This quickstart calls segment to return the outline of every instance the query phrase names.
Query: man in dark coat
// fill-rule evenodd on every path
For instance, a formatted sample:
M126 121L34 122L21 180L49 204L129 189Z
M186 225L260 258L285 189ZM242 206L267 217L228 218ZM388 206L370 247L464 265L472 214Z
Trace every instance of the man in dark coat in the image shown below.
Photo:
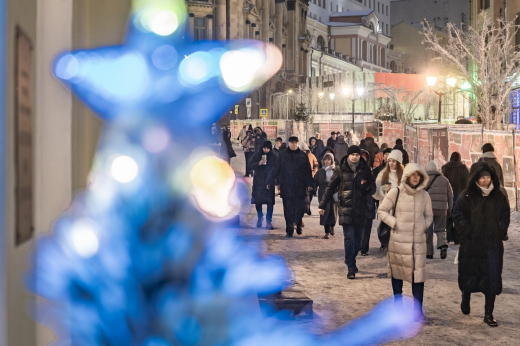
M275 193L274 189L267 189L267 182L268 176L272 171L275 165L277 158L272 149L272 143L269 141L265 141L262 146L262 151L254 154L249 163L250 168L255 171L252 190L252 204L255 204L258 216L257 225L258 228L262 227L263 218L262 205L267 204L266 224L266 228L270 230L272 229L272 219L275 200Z
M371 232L373 221L376 217L376 200L370 195L367 199L367 207L366 212L367 218L367 222L364 228L361 244L360 250L361 256L368 256L370 236L371 236ZM367 150L361 149L361 156L366 162L370 162L370 155ZM377 177L373 174L374 179Z
M297 234L302 234L302 220L305 210L305 200L307 191L312 191L313 181L310 162L308 157L304 152L299 149L297 137L290 137L288 148L281 152L273 170L269 175L267 189L274 189L274 185L279 186L280 194L283 201L284 213L286 224L286 237L293 237L295 224Z
M336 142L337 138L337 133L333 131L332 133L331 131L331 137L327 140L327 144L326 146L331 148L334 149L335 147Z
M361 149L363 149L367 150L370 156L370 161L368 162L370 167L373 167L374 160L376 156L380 149L377 143L376 144L373 135L369 131L366 135L364 148L360 146Z
M479 160L480 161L486 162L489 166L495 170L499 179L501 186L504 186L504 180L502 167L498 161L496 156L494 153L494 147L491 143L487 143L482 146L482 150L483 154Z
M264 133L260 127L256 127L254 130L253 138L255 143L255 153L261 152L263 143L267 140L267 136L265 132Z
M460 194L467 186L469 175L469 171L466 165L461 162L461 155L457 152L453 152L450 157L450 161L441 168L442 173L448 180L453 190L453 205L455 205ZM457 244L459 243L456 229L454 228L452 215L449 215L447 222L447 241Z
M493 312L495 299L502 291L502 275L504 249L503 241L508 240L507 233L510 221L510 208L507 198L501 190L500 181L494 169L484 162L476 162L471 168L467 189L461 193L454 208L453 217L456 227L459 233L460 243L458 259L459 287L462 292L462 298L461 309L464 314L470 314L470 301L471 293L482 292L485 296L485 316L484 321L491 326L498 326L497 321L493 317Z
M322 156L322 152L325 147L325 146L322 140L321 141L321 137L320 133L316 133L316 137L315 135L316 141L316 148L314 148L313 152L312 152L318 160ZM321 164L320 162L320 166L321 168Z
M333 198L333 194L338 190L339 202L338 210L339 216L339 224L343 225L345 256L345 262L348 267L348 273L347 278L351 279L355 279L355 273L357 272L356 257L361 245L362 236L367 220L366 208L368 203L367 199L372 197L376 190L376 185L370 168L364 159L360 157L361 152L360 148L354 145L349 147L347 156L343 158L339 166L335 168L332 178L319 205L319 211L320 215L324 214L327 203Z
M401 151L403 155L403 160L402 164L405 165L409 163L409 157L407 152L404 148L402 139L398 138L396 141L396 144L393 149L397 149Z
M275 145L273 149L273 152L278 158L280 151L284 150L283 145L283 139L281 137L277 137L275 141Z

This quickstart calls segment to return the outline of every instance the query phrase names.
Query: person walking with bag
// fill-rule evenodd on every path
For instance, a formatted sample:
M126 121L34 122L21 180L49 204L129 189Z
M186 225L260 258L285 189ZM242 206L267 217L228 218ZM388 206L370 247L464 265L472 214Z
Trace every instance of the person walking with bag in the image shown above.
M360 157L361 151L357 145L349 147L347 155L342 160L339 167L336 167L319 205L319 214L324 215L327 204L332 201L334 193L337 191L339 196L338 208L339 216L339 222L343 227L345 255L345 262L348 267L347 279L355 279L355 275L358 270L356 263L356 257L361 245L363 231L367 221L366 212L367 200L375 191L375 182L370 168L364 159Z
M334 157L332 153L326 153L322 160L322 168L317 173L314 178L318 187L318 200L321 201L330 182L335 168ZM329 239L329 235L334 235L334 227L336 223L337 215L337 208L335 208L335 201L337 198L337 193L335 193L335 198L334 195L332 200L326 203L324 215L320 215L320 225L324 226L325 234L324 239Z
M378 173L376 180L376 192L373 197L380 202L384 199L387 194L392 188L396 188L401 185L404 168L402 164L402 159L403 159L401 151L397 150L391 150L390 154L388 154L387 161L385 168ZM381 244L380 252L384 252L388 250L388 244L390 237L390 227L381 220L378 226L378 237Z
M396 303L400 303L402 299L403 280L411 283L414 300L415 319L421 321L425 319L422 307L423 303L425 275L426 253L426 230L433 220L432 204L429 195L424 189L427 185L429 178L425 171L418 164L409 163L404 170L400 186L389 191L379 206L378 215L383 222L390 226L391 230L388 248L389 272L392 282L393 291Z
M502 276L504 248L503 242L508 240L507 232L510 222L510 208L508 200L501 189L499 177L494 169L484 162L480 161L473 164L471 168L467 189L462 192L456 203L453 213L453 219L459 234L460 244L458 256L458 282L462 295L461 309L464 314L470 314L470 301L472 293L480 292L485 295L485 311L484 322L492 327L499 326L493 315L496 296L502 292Z
M254 154L251 159L249 165L251 169L255 171L252 189L252 197L251 201L256 207L258 217L257 224L258 229L263 226L263 214L262 207L265 203L267 206L266 223L266 228L269 230L273 229L272 224L272 219L275 202L275 189L267 189L267 182L268 176L274 168L277 158L272 149L272 143L269 141L265 141L262 146L262 151Z
M433 243L433 235L435 232L437 239L437 249L441 250L440 258L445 259L447 255L448 244L446 238L446 226L447 218L451 216L451 212L453 207L453 194L451 186L447 178L442 175L439 171L436 163L432 160L427 163L425 168L430 180L426 188L425 189L428 193L432 202L432 208L434 217L433 222L427 230L427 259L433 259L434 250Z
M245 137L242 142L242 145L244 150L246 165L246 169L245 176L253 176L253 171L249 165L249 163L251 159L255 152L255 143L253 140L252 132L248 130Z

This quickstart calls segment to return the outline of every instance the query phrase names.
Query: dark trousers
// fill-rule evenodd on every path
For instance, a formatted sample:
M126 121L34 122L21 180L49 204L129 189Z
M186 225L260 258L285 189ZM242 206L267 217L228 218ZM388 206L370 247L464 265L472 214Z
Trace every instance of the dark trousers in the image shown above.
M250 152L246 151L244 152L245 156L246 164L246 169L245 176L253 176L253 170L251 170L249 163L250 160L254 154L254 152Z
M364 228L363 234L362 236L361 247L360 249L361 253L368 253L369 249L369 244L373 220L371 219L367 219L367 224Z
M284 217L286 222L286 231L288 235L292 236L294 232L294 224L300 229L302 224L302 219L304 215L305 211L305 198L283 198Z
M422 283L418 283L412 282L412 293L414 298L416 302L415 304L419 304L418 309L419 307L422 312L423 299L424 291L424 282ZM398 299L402 298L403 289L403 280L396 279L392 277L391 282L392 280L392 285L394 296Z
M271 223L272 219L274 206L271 204L267 204L267 207L266 220ZM260 219L263 217L262 207L262 204L258 203L255 204L259 220Z
M485 297L485 313L487 314L491 314L493 313L496 297L496 295L488 294L486 294ZM463 293L469 300L471 296L471 293Z
M324 226L325 232L325 234L330 234L332 226L333 227L335 227L329 224L325 224Z
M361 246L361 241L364 229L364 226L343 225L344 240L345 258L345 262L349 270L356 270L356 257L359 250Z

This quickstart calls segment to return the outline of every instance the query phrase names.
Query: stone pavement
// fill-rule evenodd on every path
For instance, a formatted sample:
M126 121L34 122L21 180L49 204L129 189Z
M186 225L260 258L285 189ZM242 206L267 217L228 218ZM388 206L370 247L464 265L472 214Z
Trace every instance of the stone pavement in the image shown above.
M277 198L274 210L273 224L275 229L269 232L264 228L256 228L256 209L251 205L250 213L242 215L245 241L262 241L261 247L268 253L279 253L285 258L294 273L295 285L313 299L315 318L310 322L299 321L295 323L308 323L307 329L317 333L328 332L366 313L380 301L392 295L391 283L387 276L387 261L386 254L378 253L379 245L376 231L377 219L374 223L368 257L357 256L359 272L354 280L347 280L347 269L343 261L343 235L340 227L336 226L336 235L330 239L322 239L324 232L323 227L319 226L317 199L313 199L312 211L314 215L304 217L305 227L301 236L295 234L295 238L285 238L282 200ZM461 295L457 281L457 266L453 263L458 246L450 245L447 259L441 261L438 249L433 260L427 260L427 280L425 285L424 308L428 321L422 332L413 339L400 342L395 344L405 345L520 345L520 213L515 213L509 231L510 240L505 243L505 252L503 276L503 293L497 297L494 315L499 323L499 328L491 328L483 323L484 307L484 294L472 294L471 315L463 315L460 310L460 301ZM235 147L238 156L232 160L232 166L239 173L244 173L245 162L242 150ZM404 283L404 294L411 296L411 284Z

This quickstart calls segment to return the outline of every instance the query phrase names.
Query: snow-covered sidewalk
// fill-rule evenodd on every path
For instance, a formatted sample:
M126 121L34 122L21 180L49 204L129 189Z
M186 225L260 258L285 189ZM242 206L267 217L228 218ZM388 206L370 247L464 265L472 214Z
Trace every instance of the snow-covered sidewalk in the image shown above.
M344 263L343 236L341 227L336 226L336 235L330 239L322 239L324 234L323 227L319 226L319 218L316 197L313 201L312 216L304 216L305 227L301 236L295 234L295 238L285 238L282 200L277 198L274 210L273 224L276 228L271 231L256 228L256 212L253 205L249 214L243 215L244 237L247 241L260 241L265 252L278 253L284 256L294 273L297 286L314 300L315 321L307 322L310 329L317 333L330 331L366 313L380 301L392 295L391 283L387 276L387 261L386 254L380 253L376 230L377 221L374 222L368 257L357 256L359 272L354 280L347 280L347 269ZM458 246L450 245L447 259L441 261L438 249L433 260L427 260L427 281L425 285L424 308L428 321L423 331L416 338L398 343L405 345L520 345L520 213L514 213L509 231L509 241L505 243L505 252L503 278L503 293L497 297L494 315L499 323L499 328L491 328L483 323L484 309L484 294L473 294L470 315L463 315L460 310L461 295L457 281L457 266L453 263ZM232 166L239 172L244 173L244 154L236 147L237 157L232 162ZM411 285L405 283L404 293L411 296Z

